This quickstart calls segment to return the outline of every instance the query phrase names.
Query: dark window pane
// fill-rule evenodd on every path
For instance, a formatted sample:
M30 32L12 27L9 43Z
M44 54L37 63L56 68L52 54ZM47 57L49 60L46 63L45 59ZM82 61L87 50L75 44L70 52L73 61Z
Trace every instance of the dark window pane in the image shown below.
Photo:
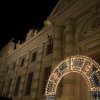
M33 52L35 53L32 53L31 62L35 61L36 60L36 56L37 52Z
M30 95L32 82L33 76L33 72L32 72L28 74L27 83L26 84L25 95Z
M9 94L12 81L12 79L10 79L8 83L6 94L7 97Z
M20 67L21 66L25 65L24 64L25 59L24 57L21 61Z
M16 63L14 63L13 66L12 70L15 70Z
M52 53L52 45L50 44L47 45L47 49L46 53L47 55Z
M43 90L42 92L44 95L45 91L46 85L50 75L51 71L51 66L47 67L44 69L44 79L43 86Z
M6 71L8 74L9 68L9 66L8 65Z
M3 95L4 85L5 87L5 81L3 81L1 89L1 93L0 94Z
M19 88L21 77L20 75L18 78L17 76L16 86L15 87L14 96L17 96Z

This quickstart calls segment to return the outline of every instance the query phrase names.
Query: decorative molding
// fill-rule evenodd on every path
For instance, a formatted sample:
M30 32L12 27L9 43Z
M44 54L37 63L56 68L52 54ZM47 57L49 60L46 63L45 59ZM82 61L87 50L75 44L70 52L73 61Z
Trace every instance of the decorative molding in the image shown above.
M88 24L86 29L84 33L82 34L81 35L81 40L88 38L96 34L99 34L100 30L100 18L96 19L95 19L89 23Z
M78 1L79 0L59 0L59 1L52 12L51 13L49 17L47 18L50 18L56 15L61 12L65 9L67 8L67 9Z

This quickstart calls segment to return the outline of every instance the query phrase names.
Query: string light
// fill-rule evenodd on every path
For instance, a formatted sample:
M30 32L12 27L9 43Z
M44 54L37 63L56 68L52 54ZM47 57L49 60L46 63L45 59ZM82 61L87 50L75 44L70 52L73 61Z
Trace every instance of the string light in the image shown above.
M99 83L98 85L98 83L99 80L100 82L100 79L98 77L100 77L98 73L99 71L100 73L100 68L99 64L94 61L94 60L89 57L82 55L75 55L77 56L72 56L65 59L58 65L57 66L53 71L49 78L48 82L47 83L45 95L47 96L50 95L56 95L57 87L59 83L62 78L63 77L68 74L72 72L74 72L78 73L82 75L86 81L88 87L88 91L99 91L100 93L100 86L96 86L99 85L100 85ZM97 82L97 80L95 80L96 76L98 80ZM94 69L95 67L95 71Z

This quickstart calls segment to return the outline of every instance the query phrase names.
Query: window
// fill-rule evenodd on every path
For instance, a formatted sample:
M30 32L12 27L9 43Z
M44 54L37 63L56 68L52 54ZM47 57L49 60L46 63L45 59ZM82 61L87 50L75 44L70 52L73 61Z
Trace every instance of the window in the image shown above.
M3 81L1 89L1 95L3 95L3 91L5 86L5 81Z
M33 76L33 72L29 73L28 76L26 86L25 91L25 95L30 95L32 83Z
M15 70L16 64L17 63L13 63L12 71L13 70Z
M24 64L25 58L22 58L21 61L20 65L21 67L25 65Z
M6 70L7 74L9 70L9 66L7 66Z
M32 62L36 60L36 56L37 52L34 52L33 54L32 52L31 61Z
M50 75L51 71L51 66L47 67L44 69L44 79L42 92L44 95L45 91L46 85Z
M17 96L19 88L21 77L22 76L18 76L17 79L15 88L14 95L15 96Z
M10 91L12 80L11 78L8 83L6 94L6 96L8 96Z
M47 55L52 53L52 45L50 44L47 45L47 49L46 53Z

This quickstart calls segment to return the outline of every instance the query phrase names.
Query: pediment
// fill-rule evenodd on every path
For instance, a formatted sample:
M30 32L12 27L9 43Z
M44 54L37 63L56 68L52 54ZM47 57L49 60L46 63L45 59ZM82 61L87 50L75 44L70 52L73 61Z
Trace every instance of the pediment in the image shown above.
M64 9L69 7L74 3L75 3L76 0L59 0L55 7L51 13L49 17L51 17L57 14L58 13L59 13L64 10Z

